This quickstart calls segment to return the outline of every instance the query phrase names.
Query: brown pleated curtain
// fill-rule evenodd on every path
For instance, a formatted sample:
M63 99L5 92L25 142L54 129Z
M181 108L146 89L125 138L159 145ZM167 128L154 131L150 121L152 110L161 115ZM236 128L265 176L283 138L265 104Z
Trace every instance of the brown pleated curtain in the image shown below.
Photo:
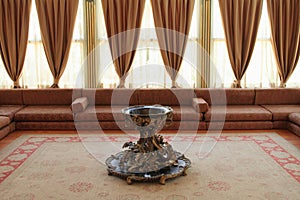
M231 65L236 79L231 87L241 88L241 84L240 82L246 71L252 55L256 41L257 34L262 10L263 0L219 0L220 9L222 18L228 52L230 60Z
M145 0L102 0L102 5L104 14L107 33L109 40L110 49L112 56L115 69L120 79L119 88L125 88L125 80L132 64L139 39L141 23L145 5Z
M29 20L30 16L31 4L31 0L0 0L0 53L6 70L8 74L14 83L14 88L20 88L19 79L21 75L25 58L28 40Z
M296 67L299 59L300 51L300 0L267 0L267 3L272 35L272 44L275 55L279 75L281 82L279 87L285 87L287 82L289 78L292 74Z
M54 78L54 82L51 88L58 88L59 81L66 67L69 55L70 48L72 39L76 16L78 7L78 0L36 0L36 6L41 30L42 40L45 52L50 69Z
M172 88L176 87L176 79L181 66L188 38L194 6L195 0L151 0L156 31L163 61L167 71L171 78L172 82Z

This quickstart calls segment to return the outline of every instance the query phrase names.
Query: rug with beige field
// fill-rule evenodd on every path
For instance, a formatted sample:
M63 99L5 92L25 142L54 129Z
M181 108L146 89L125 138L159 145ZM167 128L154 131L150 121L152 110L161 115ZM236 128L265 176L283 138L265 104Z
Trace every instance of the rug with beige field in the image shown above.
M160 199L164 200L207 199L300 199L300 150L292 145L275 133L247 134L197 135L177 135L165 134L165 139L175 146L186 146L184 153L192 162L192 166L187 170L187 176L182 176L171 180L167 180L166 185L161 185L157 182L149 183L134 182L131 186L118 177L107 175L106 167L100 158L110 156L110 147L119 145L126 141L135 139L127 134L97 135L88 135L84 136L74 135L24 135L0 152L0 193L1 199L25 200L30 199L82 199L127 200ZM86 147L90 141L92 145L99 145L107 151L99 152L98 157ZM206 142L214 144L204 156L201 146Z

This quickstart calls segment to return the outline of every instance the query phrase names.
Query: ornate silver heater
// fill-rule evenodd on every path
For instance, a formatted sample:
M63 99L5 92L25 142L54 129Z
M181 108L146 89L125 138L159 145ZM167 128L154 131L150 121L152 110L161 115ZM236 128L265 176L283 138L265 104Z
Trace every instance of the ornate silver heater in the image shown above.
M136 130L140 132L140 139L135 143L131 141L124 144L123 147L125 150L109 157L106 161L106 165L108 166L108 174L117 176L126 179L128 184L132 184L132 181L154 181L158 180L163 185L167 179L174 178L182 175L186 175L186 170L190 167L191 163L189 159L185 158L184 155L173 150L172 146L166 142L162 136L157 133L164 127L172 124L173 116L173 109L169 107L158 105L154 105L152 106L136 106L125 108L122 111L125 117L125 123L128 125L134 125Z

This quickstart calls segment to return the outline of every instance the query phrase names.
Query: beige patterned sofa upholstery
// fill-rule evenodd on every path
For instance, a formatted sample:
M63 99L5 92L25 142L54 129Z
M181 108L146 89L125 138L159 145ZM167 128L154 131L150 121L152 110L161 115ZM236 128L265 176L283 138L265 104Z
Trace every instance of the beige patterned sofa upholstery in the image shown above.
M260 105L264 108L272 113L272 117L273 127L275 129L287 129L287 127L289 120L289 114L293 113L294 112L300 112L300 89L291 89L287 88L285 89L256 89L256 93L255 104Z
M23 104L25 107L15 114L14 119L16 123L16 129L24 130L29 129L46 129L51 130L64 129L62 130L69 129L74 130L75 128L74 124L73 113L71 109L71 105L74 99L81 97L81 90L65 89L27 89L22 90Z
M131 89L96 89L83 89L82 96L88 97L89 105L85 111L75 114L75 120L76 128L81 129L99 129L99 123L101 129L127 129L133 127L126 127L124 121L124 117L121 111L125 107L137 105L153 105L158 104L171 107L174 111L173 124L166 129L195 129L193 130L202 129L206 129L206 123L201 122L202 114L195 111L192 105L192 100L194 96L194 90L190 89L136 89L138 90Z
M289 115L288 130L294 133L299 136L300 136L300 113L292 113L290 114Z
M13 90L5 89L0 91L0 139L4 137L9 133L14 131L15 129L15 125L14 118L15 114L23 108L24 108L22 96L22 91L20 90Z
M165 129L180 130L234 129L288 129L293 132L299 134L300 89L27 89L5 90L0 90L0 138L15 130L68 130L83 129L87 130L98 129L132 129L132 127L126 127L124 121L124 117L120 111L127 106L142 105L151 105L158 104L172 107L174 111L174 123Z
M207 112L204 113L204 120L207 124L207 127L211 129L273 129L272 118L272 113L259 105L255 104L255 89L196 89L195 92L197 97L205 100L209 106Z

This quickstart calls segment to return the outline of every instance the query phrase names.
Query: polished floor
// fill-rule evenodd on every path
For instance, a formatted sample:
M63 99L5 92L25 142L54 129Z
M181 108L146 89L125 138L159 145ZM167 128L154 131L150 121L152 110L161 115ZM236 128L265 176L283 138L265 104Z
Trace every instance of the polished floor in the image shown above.
M223 131L223 133L232 134L251 133L274 132L281 136L289 142L295 146L300 149L300 137L286 130L236 130L232 131ZM17 138L23 135L28 134L77 134L77 132L75 131L15 131L6 137L1 140L0 141L0 150L2 149L11 143ZM123 132L114 130L112 131L105 131L105 133L110 134L123 134L121 133ZM169 133L171 134L175 132L173 131L164 131L164 133ZM204 131L200 131L197 133L201 134L205 133Z

